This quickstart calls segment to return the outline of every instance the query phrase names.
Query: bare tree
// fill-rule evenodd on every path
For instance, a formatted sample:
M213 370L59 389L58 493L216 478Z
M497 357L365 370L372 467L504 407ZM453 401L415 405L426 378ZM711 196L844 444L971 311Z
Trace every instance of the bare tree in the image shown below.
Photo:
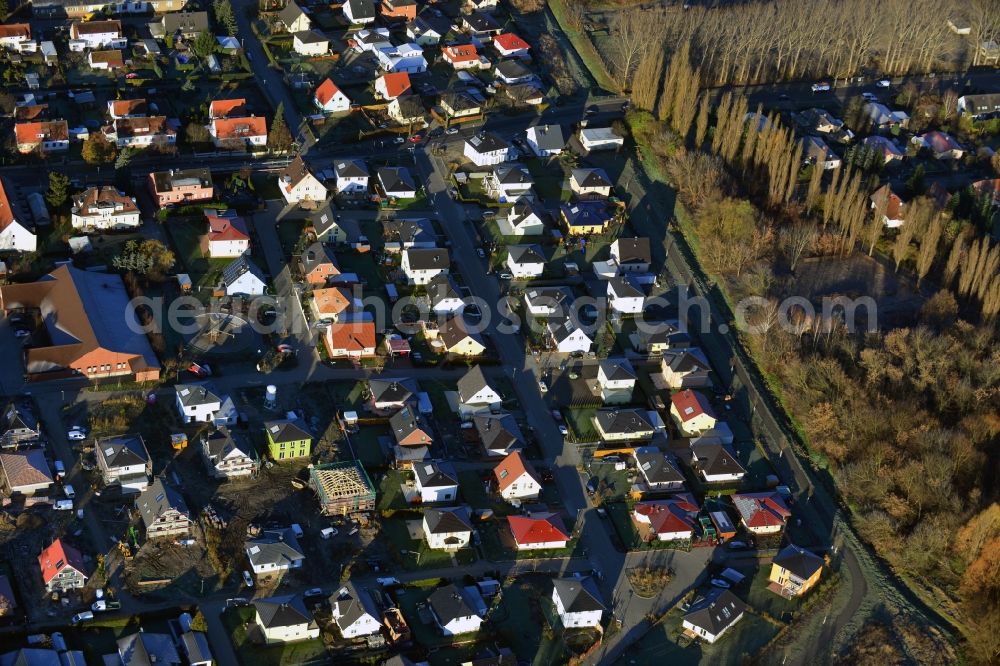
M629 90L633 74L640 61L646 52L655 41L649 38L651 34L656 34L649 24L649 18L641 9L630 9L617 12L612 20L609 30L612 42L612 47L606 55L610 62L615 72L620 78L623 89Z
M805 222L800 223L784 228L780 234L781 248L789 262L789 269L794 272L799 261L804 253L811 248L816 238L816 228Z

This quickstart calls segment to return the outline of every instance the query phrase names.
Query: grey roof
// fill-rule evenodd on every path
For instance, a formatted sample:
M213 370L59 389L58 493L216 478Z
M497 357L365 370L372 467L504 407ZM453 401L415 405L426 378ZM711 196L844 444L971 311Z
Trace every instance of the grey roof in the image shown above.
M182 634L180 641L181 647L183 651L188 658L189 663L209 662L213 662L214 658L210 648L206 634L199 631L189 631Z
M430 281L426 286L426 290L433 306L435 306L445 299L461 298L456 284L450 275L439 275Z
M371 596L367 591L357 588L353 583L348 582L335 593L329 597L329 602L332 608L336 603L340 617L334 616L334 620L342 630L353 625L360 619L366 616L370 616L378 621L381 615Z
M609 433L632 434L652 431L653 427L642 410L638 409L601 409L596 412L595 417L600 424L604 432Z
M534 181L527 167L521 164L509 164L508 163L493 166L493 175L499 183L506 185L531 185Z
M466 143L479 153L488 153L503 150L509 150L510 146L507 142L491 132L482 132L466 139Z
M470 14L463 16L462 21L473 30L477 32L499 31L503 28L498 21L490 15L485 13L476 11Z
M410 119L423 117L425 113L425 108L419 96L411 93L407 93L397 97L393 102L399 108L399 116L404 119Z
M700 601L696 601L691 607L683 619L697 627L704 629L713 636L717 636L734 622L747 610L747 606L729 590L715 588Z
M397 654L382 662L381 666L415 666L416 662L402 654Z
M346 0L345 5L350 5L351 15L356 19L375 18L376 14L375 6L373 0Z
M292 0L288 0L284 8L278 12L278 17L282 24L287 28L294 24L296 20L305 15L304 11Z
M545 150L557 150L562 149L565 145L565 140L563 136L561 125L540 125L535 127L533 134L536 142L539 148Z
M486 378L480 365L474 365L457 382L457 390L459 398L462 402L466 402L474 396L479 391L490 386Z
M531 201L527 199L519 199L511 208L508 214L508 223L513 227L517 226L528 218L534 216L541 220L541 216L535 208Z
M457 618L477 615L472 606L466 599L463 590L454 584L450 584L433 591L428 598L428 602L437 618L442 625L446 625Z
M305 555L300 546L294 533L290 528L285 530L271 531L264 532L261 538L246 541L246 550L248 558L254 566L269 564L287 568L294 561L304 559Z
M203 437L203 441L207 444L207 449L210 456L216 457L220 460L224 459L233 451L238 451L245 456L251 457L252 447L247 438L240 435L235 435L224 427L220 427Z
M639 331L639 336L647 345L656 344L666 344L671 347L680 348L686 348L690 346L691 339L688 333L680 330L679 322L674 321L665 321L658 324L651 322L642 330Z
M413 471L417 479L422 487L445 487L457 485L458 482L456 473L453 466L447 461L430 461L432 462L414 464Z
M375 401L378 402L397 402L401 403L410 399L417 392L417 387L414 380L406 378L400 378L398 379L373 379L369 380L369 388Z
M444 534L471 531L472 527L467 507L428 508L424 513L424 520L431 534Z
M155 633L142 631L122 637L117 642L119 655L124 666L143 666L180 664L181 660L178 654L171 636L167 634Z
M383 231L387 238L406 244L421 243L436 243L437 236L432 223L428 218L412 218L398 219L383 221Z
M544 264L546 261L543 250L540 246L533 244L527 245L512 245L507 248L511 260L518 264L523 264L527 263L536 264L540 263Z
M311 223L318 237L322 238L335 226L341 228L345 233L349 242L357 239L360 235L360 226L354 218L343 218L338 221L332 201L327 201L323 207L310 216Z
M377 177L379 182L387 193L398 191L414 191L416 187L415 183L408 169L404 167L382 167L377 170Z
M707 374L710 370L710 366L697 354L693 353L691 349L681 349L679 350L669 350L663 353L662 357L664 361L672 371L685 374L695 372L703 373Z
M3 431L14 430L26 430L38 433L38 421L34 414L28 409L23 408L15 402L11 401L7 405L3 412L0 422Z
M0 653L0 666L86 666L86 662L82 651L72 650L60 653L53 649L41 648L21 648L10 652Z
M450 264L450 259L448 250L443 248L410 248L404 251L407 253L410 268L416 270L428 270L438 268L449 268Z
M570 226L592 226L603 225L610 219L610 215L607 213L605 204L600 201L583 201L570 204L563 203L560 207L563 216Z
M823 566L823 559L813 553L793 544L789 544L778 553L773 559L773 563L789 571L796 576L804 580L809 578Z
M209 29L209 17L206 11L182 11L163 14L162 23L165 33L169 35L178 32L185 34L195 34Z
M566 339L581 329L570 317L560 316L553 316L548 319L547 324L547 330L557 343ZM592 338L584 332L588 339Z
M286 595L252 600L262 623L265 628L296 626L304 624L312 625L314 621L303 600L299 595Z
M685 478L664 452L655 447L638 447L633 451L637 466L649 483L683 483Z
M604 374L609 380L616 381L624 381L630 379L636 379L637 376L633 367L627 358L608 358L600 361L600 368L603 369Z
M514 416L508 412L496 415L490 414L481 414L473 417L473 423L486 450L503 450L505 454L524 448L525 444L521 431Z
M326 43L330 40L325 35L315 30L305 30L294 33L294 37L304 44L311 44Z
M337 177L353 178L358 177L369 177L369 172L367 166L363 161L355 159L345 159L336 161L334 165L334 169Z
M620 238L616 240L618 254L620 263L649 263L651 260L651 251L649 238L643 237L637 238Z
M112 469L120 467L133 466L147 463L150 459L142 437L138 434L132 435L123 435L104 438L98 441L96 445L99 454L104 460L107 467Z
M283 419L265 422L264 426L273 442L287 442L311 439L312 435L305 427L303 423L297 419Z
M403 440L417 430L421 430L430 435L428 426L423 416L408 406L404 406L389 419L390 428L398 441Z
M589 188L594 187L608 187L612 185L611 181L604 170L599 168L580 168L572 170L571 176L580 186Z
M699 467L706 475L738 474L746 472L735 456L724 444L705 444L698 444L692 447L693 453L697 457Z
M261 270L254 262L250 261L245 253L235 259L225 267L222 272L222 279L224 284L229 286L236 282L240 277L249 272L257 278L262 283L266 282L265 276Z
M187 407L212 403L221 403L222 399L213 392L213 387L206 384L177 384L175 387L176 394L182 405Z
M632 279L626 276L614 276L608 280L608 291L609 295L612 293L618 297L643 297L645 294Z
M533 288L525 291L525 299L527 304L531 307L544 307L550 309L556 307L563 309L569 305L574 300L573 295L568 287L551 287Z
M959 99L964 100L965 107L972 113L986 113L996 111L1000 106L1000 93L987 93L985 94L977 94L965 95Z
M334 254L331 249L321 242L317 241L312 243L304 250L300 256L300 260L304 273L308 274L317 267L322 265L331 263L336 265L336 259Z
M211 187L213 183L210 170L206 168L194 168L192 169L162 171L153 173L153 178L157 191L162 193L171 191L175 188L197 185L204 187Z
M448 105L453 111L457 112L481 108L481 103L464 91L446 92L442 97L442 101Z
M533 72L524 65L515 59L501 60L495 67L497 73L507 79L517 79L526 78L532 76ZM566 144L562 143L557 147L561 148Z
M594 581L589 577L583 578L563 578L553 580L553 586L566 612L584 612L606 609L600 598L600 594Z
M165 513L170 510L174 510L189 516L188 508L181 494L171 486L164 484L162 478L156 477L149 485L146 490L141 493L136 500L136 505L147 528Z

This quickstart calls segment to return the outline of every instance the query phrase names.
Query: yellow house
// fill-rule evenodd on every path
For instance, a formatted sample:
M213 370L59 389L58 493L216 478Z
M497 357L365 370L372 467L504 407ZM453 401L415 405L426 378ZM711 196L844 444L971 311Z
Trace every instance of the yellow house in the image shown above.
M560 208L560 222L566 233L572 236L583 236L601 234L606 228L612 217L606 211L607 204L602 201L579 201L574 203L563 203Z
M443 342L448 353L466 357L479 356L485 353L486 347L479 334L469 332L466 328L462 316L458 315L446 321L439 327L438 338Z
M311 435L295 420L284 419L284 420L269 421L264 424L269 453L273 460L281 460L309 456L311 451Z
M769 577L769 590L788 598L802 596L819 582L824 562L822 558L794 544L790 544L780 551L772 560L772 567Z

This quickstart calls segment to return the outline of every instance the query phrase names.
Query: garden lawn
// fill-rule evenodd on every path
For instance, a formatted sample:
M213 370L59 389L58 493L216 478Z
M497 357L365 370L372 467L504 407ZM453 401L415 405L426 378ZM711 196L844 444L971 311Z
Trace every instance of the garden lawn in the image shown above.
M580 442L593 442L598 440L599 436L593 423L593 418L596 413L596 409L592 408L567 408L562 410L563 415L573 441Z
M222 615L222 621L229 635L241 666L290 666L327 658L328 652L321 639L301 641L284 645L265 646L251 643L248 637L245 622L255 617L255 609L250 606L226 610Z
M662 623L656 626L622 655L622 663L651 664L670 664L674 666L696 666L700 664L736 664L748 662L777 633L778 627L757 615L747 612L738 623L730 628L722 638L712 645L702 642L692 643L686 647L681 647L677 642L681 632L682 613L678 610L668 614Z

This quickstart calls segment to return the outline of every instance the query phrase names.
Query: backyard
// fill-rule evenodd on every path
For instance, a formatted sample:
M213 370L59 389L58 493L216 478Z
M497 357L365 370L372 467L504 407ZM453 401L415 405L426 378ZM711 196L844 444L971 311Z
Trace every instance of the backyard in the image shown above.
M255 612L254 606L228 609L222 613L222 620L236 652L239 663L243 666L290 666L306 663L326 657L328 652L322 640L314 639L282 645L268 646L252 642L249 637L247 623L254 622Z

